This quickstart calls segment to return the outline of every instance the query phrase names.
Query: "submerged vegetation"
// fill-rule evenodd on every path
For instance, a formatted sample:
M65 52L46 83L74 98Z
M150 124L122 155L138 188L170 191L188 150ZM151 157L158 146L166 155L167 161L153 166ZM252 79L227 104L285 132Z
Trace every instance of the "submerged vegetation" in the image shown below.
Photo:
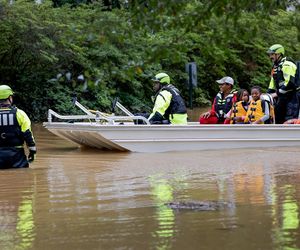
M236 81L237 87L248 88L255 84L267 89L271 64L265 50L274 43L280 43L285 46L288 56L300 61L300 15L298 11L297 1L218 1L193 0L181 1L160 1L156 0L142 1L69 1L44 1L40 4L29 1L18 1L9 4L5 1L0 1L0 83L11 85L16 92L15 101L34 121L42 121L46 119L46 112L49 107L61 113L71 113L73 108L71 98L75 92L81 102L91 108L110 112L112 99L118 96L124 106L135 112L149 111L151 105L152 85L150 78L159 71L165 71L170 75L174 84L181 89L184 97L188 101L187 75L184 64L196 61L198 73L198 86L194 88L193 99L194 106L208 105L218 88L214 81L225 75L231 75Z

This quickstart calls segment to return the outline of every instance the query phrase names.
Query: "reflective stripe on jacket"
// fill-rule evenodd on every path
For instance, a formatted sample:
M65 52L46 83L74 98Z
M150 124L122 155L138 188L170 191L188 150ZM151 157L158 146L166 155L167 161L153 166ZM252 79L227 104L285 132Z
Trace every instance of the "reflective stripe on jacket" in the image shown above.
M31 147L35 146L35 142L31 130L31 124L30 120L24 111L11 106L9 107L0 107L0 147L19 147L24 145L24 140L28 146Z
M268 89L268 93L276 92L280 95L285 94L294 90L295 90L295 76L297 68L296 64L290 59L289 59L285 57L281 59L279 63L274 64L271 73L271 78Z
M227 95L224 99L224 94L220 92L219 92L215 98L213 105L212 111L215 112L219 120L220 121L224 120L224 116L231 110L232 106L232 105L236 100L236 91L234 90L232 90L229 95Z
M24 141L23 137L22 136L21 128L18 122L16 114L17 110L16 108L10 108L8 109L0 109L0 146L3 147L10 147L19 146L23 145Z

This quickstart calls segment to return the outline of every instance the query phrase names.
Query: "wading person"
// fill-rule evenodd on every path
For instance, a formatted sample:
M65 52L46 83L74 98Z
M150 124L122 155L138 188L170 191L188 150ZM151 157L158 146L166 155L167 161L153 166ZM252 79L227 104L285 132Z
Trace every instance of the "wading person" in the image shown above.
M170 77L165 73L159 73L152 79L153 83L153 89L155 93L154 100L154 106L151 114L148 119L151 124L167 124L169 123L174 124L183 125L187 124L187 110L183 98L182 98L178 89L170 83Z
M237 98L236 95L236 91L233 89L234 81L231 77L227 76L221 79L216 81L219 85L220 90L219 92L214 99L213 104L211 110L200 115L200 116L199 120L200 124L222 124L225 122L226 114L231 110L233 103L235 103Z
M12 105L13 101L13 91L9 86L5 85L0 85L0 168L24 168L29 167L29 163L33 161L35 157L36 152L36 148L34 139L33 135L31 131L31 124L30 120L25 112L19 109ZM24 142L27 146L29 151L28 159L27 159L24 148Z
M284 56L285 52L284 47L279 44L275 44L270 47L267 52L269 56L273 63L271 74L271 78L268 89L267 93L272 94L272 97L277 98L275 105L275 123L281 124L285 122L286 120L294 118L298 118L299 110L299 104L296 91L295 80L295 76L297 68L295 64L291 59Z

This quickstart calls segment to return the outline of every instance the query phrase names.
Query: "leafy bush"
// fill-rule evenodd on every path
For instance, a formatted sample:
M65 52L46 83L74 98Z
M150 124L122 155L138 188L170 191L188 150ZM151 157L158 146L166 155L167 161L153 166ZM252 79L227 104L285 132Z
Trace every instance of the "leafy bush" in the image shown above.
M112 100L118 96L122 104L134 112L151 111L152 84L151 79L158 71L165 71L170 75L173 83L181 90L184 97L188 101L187 74L185 70L185 63L195 61L198 67L198 85L193 94L194 106L208 105L218 90L215 80L230 74L235 80L238 87L249 88L255 84L267 89L271 64L265 50L274 43L284 44L288 55L296 59L300 60L299 33L299 13L273 9L271 15L267 17L264 11L256 6L247 3L247 12L240 8L234 18L229 18L226 13L232 13L230 6L219 3L212 7L210 1L187 1L177 5L171 1L169 7L155 6L135 6L125 9L115 9L111 11L103 11L103 5L96 3L85 5L79 5L75 8L66 4L55 9L50 1L39 5L26 1L17 1L11 5L5 2L0 2L0 28L1 32L0 49L0 81L4 84L10 84L16 92L16 104L26 111L34 121L42 121L46 119L47 108L51 108L62 114L76 112L71 102L71 96L76 93L80 102L90 108L110 112ZM211 12L205 12L210 5ZM84 75L84 80L77 78Z

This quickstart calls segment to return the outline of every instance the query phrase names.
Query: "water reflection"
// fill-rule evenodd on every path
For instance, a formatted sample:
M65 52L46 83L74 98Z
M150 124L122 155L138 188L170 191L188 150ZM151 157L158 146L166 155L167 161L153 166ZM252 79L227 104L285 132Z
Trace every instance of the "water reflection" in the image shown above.
M300 187L299 149L295 148L210 151L202 152L183 152L156 154L139 154L102 152L95 150L79 149L74 145L52 136L38 126L36 135L39 147L37 159L30 169L1 171L0 176L0 249L7 249L175 249L300 249L299 217ZM192 211L174 211L163 204L172 201L189 201L220 200L233 202L235 206L219 211L196 212Z
M155 239L157 249L170 249L170 244L174 235L174 226L175 218L174 211L168 207L164 205L164 204L173 200L173 189L166 179L162 179L158 176L150 177L150 185L152 189L152 193L154 197L154 201L157 207L156 210L156 219L158 223L158 226L156 230L153 234L153 238Z
M19 207L18 214L18 218L16 228L17 232L21 239L17 248L22 249L30 249L34 240L34 231L33 210L33 197L32 195L28 196L27 195L23 197L23 201L21 203Z
M282 199L282 204L276 208L277 213L282 216L278 216L282 220L278 220L278 217L275 217L274 218L274 223L277 227L274 227L274 236L276 236L276 243L283 249L299 249L299 244L297 244L297 239L299 239L299 207L295 198L296 191L294 186L288 184L284 184L281 189L281 194L279 198Z
M1 171L0 176L1 189L0 194L0 245L1 249L32 249L32 244L35 238L35 232L33 215L34 203L34 177L34 173L29 169L20 169L16 170L9 170ZM15 178L19 178L19 183L10 182L11 178ZM10 186L8 189L6 186L7 182Z

